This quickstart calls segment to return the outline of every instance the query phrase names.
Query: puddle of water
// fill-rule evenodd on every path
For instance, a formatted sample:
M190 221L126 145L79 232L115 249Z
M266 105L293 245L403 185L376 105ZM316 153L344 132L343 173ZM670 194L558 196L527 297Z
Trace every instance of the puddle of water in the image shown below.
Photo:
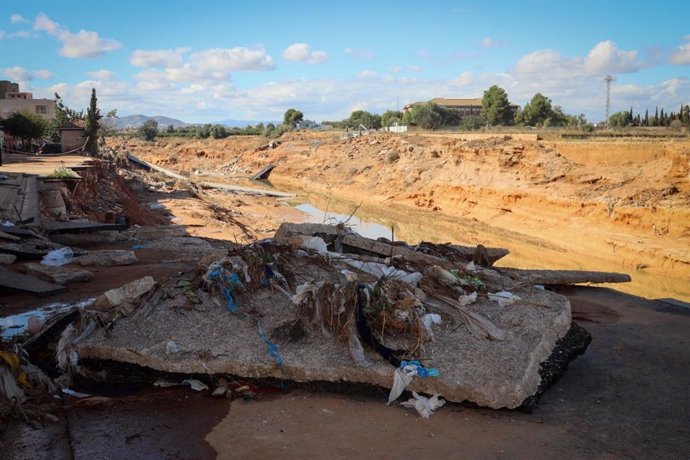
M80 308L85 308L94 302L95 298L71 304L67 303L52 303L36 309L10 316L0 318L0 340L9 340L18 335L25 333L29 327L29 322L37 321L40 324L44 323L47 319L54 315L75 307Z
M393 224L391 223L387 226L383 224L363 220L355 215L342 214L330 211L324 211L309 203L303 203L292 206L309 215L308 221L314 223L322 223L335 225L340 223L344 223L362 236L373 239L376 239L381 237L391 239Z
M404 241L412 245L425 241L436 243L449 243L471 246L478 244L510 248L511 254L498 262L497 266L536 269L591 270L597 271L627 273L633 278L631 283L601 284L596 286L605 287L651 299L660 298L670 298L690 302L690 284L685 280L638 270L625 265L560 249L556 243L538 239L523 241L526 235L499 234L473 223L464 223L460 220L430 219L419 218L419 215L396 211L395 222L361 209L350 203L340 202L323 197L308 195L305 202L286 201L289 205L308 214L308 222L337 224L344 221L362 236L375 239L381 237L391 239L391 227L394 231L394 239Z

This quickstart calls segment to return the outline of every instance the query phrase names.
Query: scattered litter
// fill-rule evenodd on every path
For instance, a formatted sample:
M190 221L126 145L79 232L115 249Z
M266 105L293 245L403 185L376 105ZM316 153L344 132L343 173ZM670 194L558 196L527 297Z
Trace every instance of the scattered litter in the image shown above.
M374 276L379 279L383 278L383 277L396 279L404 283L415 289L424 276L418 272L409 273L381 263L373 262L365 262L348 259L347 258L346 263L356 269Z
M498 291L500 292L492 293L488 294L489 299L498 303L500 307L508 306L513 304L517 301L522 299L520 297L510 292L506 291Z
M181 382L182 385L186 385L193 389L193 390L198 391L208 390L209 388L207 385L200 381L195 379L186 379Z
M4 227L13 227L16 225L12 222L7 220L2 223L3 228Z
M165 351L166 355L177 354L181 352L182 351L180 347L173 341L167 341Z
M434 335L432 325L435 324L442 324L442 319L440 315L435 313L429 313L424 315L422 319L424 327L427 333L433 341Z
M318 237L301 236L302 241L301 246L306 249L314 250L321 255L328 253L327 245L323 239Z
M91 395L73 390L69 388L63 388L62 391L64 394L78 398L84 398L91 397Z
M131 248L132 250L149 249L150 247L150 245L142 244L132 245Z
M461 295L458 299L459 302L461 306L465 306L470 305L476 302L477 298L477 292L475 291L470 294L466 295Z
M420 395L415 392L412 392L414 398L410 398L408 401L401 403L402 406L416 409L419 415L425 418L429 418L435 410L443 406L446 401L440 397L440 395L436 394L429 398Z
M42 260L41 264L49 266L56 267L62 266L70 263L74 255L72 249L69 247L63 247L63 248L52 250L45 255Z
M535 289L543 291L545 291L545 286L540 284L537 284L533 286L534 288Z

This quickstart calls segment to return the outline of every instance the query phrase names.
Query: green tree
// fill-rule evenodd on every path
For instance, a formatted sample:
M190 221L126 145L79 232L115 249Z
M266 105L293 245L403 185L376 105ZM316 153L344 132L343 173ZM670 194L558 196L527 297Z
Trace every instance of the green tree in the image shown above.
M399 124L402 123L403 113L398 111L387 110L381 117L381 125L384 127L388 127L392 126L397 123Z
M137 131L137 136L147 141L152 141L157 137L158 133L158 123L152 119L148 119Z
M292 128L295 128L303 119L303 114L301 111L291 108L285 112L284 117L283 124Z
M476 115L467 115L462 117L459 125L460 129L467 130L476 130L480 128L486 124L486 120L482 116Z
M377 129L381 128L382 123L381 116L366 111L360 110L352 112L350 117L347 123L351 128L357 129L361 125L368 129Z
M86 113L85 122L85 133L87 140L85 150L94 156L98 154L98 134L100 127L100 121L102 117L97 106L96 90L92 87L92 91L89 106Z
M613 114L609 117L609 127L624 127L630 125L629 116L629 111L621 111Z
M27 111L13 113L4 119L0 119L0 128L5 132L23 141L25 149L29 147L32 140L37 140L42 138L45 132L47 123L41 116Z
M448 112L437 105L432 103L425 103L423 104L414 104L403 116L403 122L407 124L415 125L428 130L435 130L441 128L445 123Z
M484 91L482 101L482 115L486 120L488 125L509 125L513 119L513 111L510 105L507 94L504 89L501 88L496 85L492 85L488 90Z
M173 125L171 124L169 124L166 129L166 133L168 134L172 134L175 133L175 129Z
M56 113L54 118L47 123L45 135L51 142L60 142L61 140L60 128L69 127L73 125L75 121L84 119L83 112L77 112L67 107L63 102L58 93L55 93L56 107Z
M220 125L214 125L211 129L211 136L215 139L227 138L228 134L224 126Z

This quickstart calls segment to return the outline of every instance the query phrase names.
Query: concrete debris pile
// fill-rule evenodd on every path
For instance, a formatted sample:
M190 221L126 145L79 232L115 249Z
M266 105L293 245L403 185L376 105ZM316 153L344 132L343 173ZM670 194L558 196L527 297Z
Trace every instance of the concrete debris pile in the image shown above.
M77 318L61 333L56 356L63 370L97 380L118 368L190 376L211 382L220 376L263 379L271 378L300 382L344 382L369 384L391 389L389 404L408 389L418 394L406 404L428 415L444 401L437 396L427 399L417 393L439 395L451 402L469 401L489 408L533 407L541 393L563 372L569 361L588 347L589 333L572 323L568 299L533 283L545 273L527 277L529 270L505 274L489 265L506 250L426 244L413 248L405 244L365 239L341 226L310 224L282 224L274 238L231 249L222 257L212 253L202 258L196 270L157 284L146 277L103 295L91 306L77 312ZM570 272L558 272L554 279L567 280Z

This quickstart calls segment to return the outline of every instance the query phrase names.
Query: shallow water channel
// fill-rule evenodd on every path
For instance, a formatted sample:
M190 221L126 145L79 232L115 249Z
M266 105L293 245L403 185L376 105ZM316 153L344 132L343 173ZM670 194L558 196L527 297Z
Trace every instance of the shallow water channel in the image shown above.
M674 299L690 303L690 281L651 273L624 265L563 249L557 243L499 230L494 233L484 225L479 232L476 225L435 217L420 217L419 213L370 208L317 195L301 195L297 198L286 201L290 205L305 213L307 222L333 224L344 223L362 236L376 239L380 237L404 241L413 245L423 241L473 246L481 244L508 248L512 252L496 265L517 268L585 270L627 273L632 277L632 282L597 285L652 299Z

